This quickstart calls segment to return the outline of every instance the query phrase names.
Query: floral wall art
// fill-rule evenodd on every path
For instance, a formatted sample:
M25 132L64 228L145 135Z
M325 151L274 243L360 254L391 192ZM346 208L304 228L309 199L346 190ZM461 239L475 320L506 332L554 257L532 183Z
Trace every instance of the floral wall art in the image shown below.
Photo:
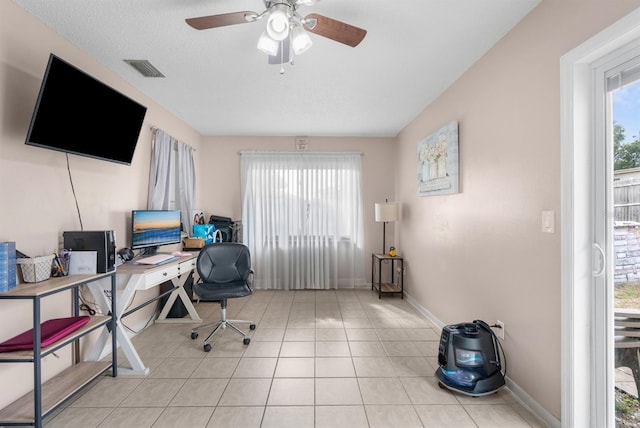
M458 193L459 172L458 155L458 121L453 121L418 142L417 148L418 162L418 192L420 196L425 196Z

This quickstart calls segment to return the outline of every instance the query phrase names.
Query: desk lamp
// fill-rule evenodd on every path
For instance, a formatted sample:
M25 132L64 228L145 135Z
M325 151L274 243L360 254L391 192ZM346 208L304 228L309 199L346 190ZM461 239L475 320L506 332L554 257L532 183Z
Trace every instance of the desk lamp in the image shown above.
M383 222L383 250L382 254L385 254L386 248L386 223L392 221L397 221L399 218L399 204L394 202L389 202L385 199L385 203L375 203L375 222Z

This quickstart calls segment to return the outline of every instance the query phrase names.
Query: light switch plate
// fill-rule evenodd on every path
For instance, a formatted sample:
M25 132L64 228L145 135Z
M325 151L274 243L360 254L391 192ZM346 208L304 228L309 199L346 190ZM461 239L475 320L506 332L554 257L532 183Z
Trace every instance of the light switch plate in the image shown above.
M555 233L555 214L553 210L543 210L541 218L542 227L541 229L543 233Z

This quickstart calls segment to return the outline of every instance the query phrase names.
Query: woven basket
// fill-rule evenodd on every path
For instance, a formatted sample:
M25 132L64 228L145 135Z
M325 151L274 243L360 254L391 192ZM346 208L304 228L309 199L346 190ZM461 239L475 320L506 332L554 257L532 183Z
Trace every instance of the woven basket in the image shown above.
M20 265L22 272L24 281L30 283L43 281L49 279L51 275L52 266L52 262L54 258L54 255L48 255L44 256L31 258L20 258L16 259L16 263Z

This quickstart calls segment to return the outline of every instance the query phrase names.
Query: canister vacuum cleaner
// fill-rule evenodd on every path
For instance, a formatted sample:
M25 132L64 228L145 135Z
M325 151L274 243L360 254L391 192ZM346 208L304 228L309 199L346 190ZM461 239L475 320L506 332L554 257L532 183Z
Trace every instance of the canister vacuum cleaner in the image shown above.
M476 320L471 323L463 323L445 326L442 331L439 345L438 362L439 366L435 373L440 386L474 397L488 395L496 392L505 385L506 362L503 366L504 353L500 343L488 324L480 320Z

